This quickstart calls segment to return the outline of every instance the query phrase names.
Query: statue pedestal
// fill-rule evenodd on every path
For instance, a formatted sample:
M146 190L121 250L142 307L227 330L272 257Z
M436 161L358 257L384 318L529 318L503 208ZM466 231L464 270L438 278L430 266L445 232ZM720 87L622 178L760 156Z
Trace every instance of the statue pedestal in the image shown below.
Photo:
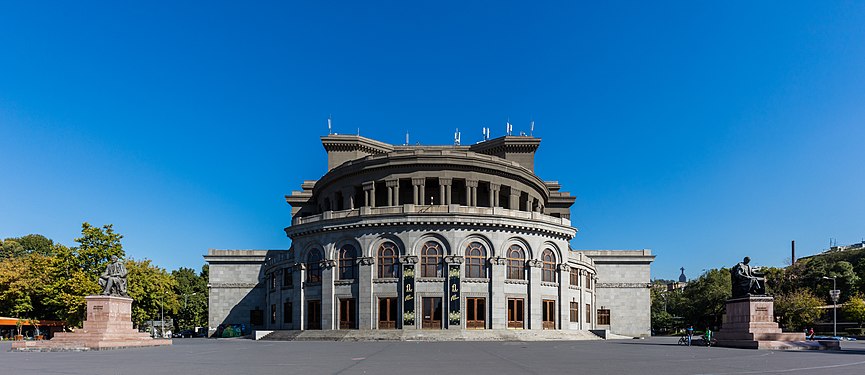
M756 349L787 350L839 350L839 343L835 341L806 341L804 332L794 333L784 333L774 321L774 298L770 296L750 296L731 299L726 302L726 311L720 331L715 334L717 346L726 347Z
M87 313L83 328L74 332L58 332L53 339L46 341L33 341L13 343L13 350L24 351L73 351L98 350L171 345L172 339L152 339L148 333L138 332L133 326L131 319L131 298L112 296L87 296Z

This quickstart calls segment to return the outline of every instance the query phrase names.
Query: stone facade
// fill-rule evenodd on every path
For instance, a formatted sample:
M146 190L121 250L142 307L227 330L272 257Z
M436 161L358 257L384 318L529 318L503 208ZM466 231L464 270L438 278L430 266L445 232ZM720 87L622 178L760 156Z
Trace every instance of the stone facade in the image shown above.
M288 251L239 251L211 250L205 258L211 265L211 330L220 324L248 322L255 329L277 330L402 329L533 329L586 330L598 328L596 313L599 305L610 306L614 318L606 328L618 333L642 335L649 332L648 273L653 256L647 251L582 252L570 250L569 243L578 232L570 224L570 207L575 200L554 181L544 181L534 174L534 154L540 143L540 138L507 136L469 146L394 146L357 136L329 136L321 138L328 155L328 172L317 181L306 181L285 200L292 206L292 225L284 229L293 244ZM605 283L644 284L643 289L629 287L599 287ZM263 310L265 319L259 326L250 318Z

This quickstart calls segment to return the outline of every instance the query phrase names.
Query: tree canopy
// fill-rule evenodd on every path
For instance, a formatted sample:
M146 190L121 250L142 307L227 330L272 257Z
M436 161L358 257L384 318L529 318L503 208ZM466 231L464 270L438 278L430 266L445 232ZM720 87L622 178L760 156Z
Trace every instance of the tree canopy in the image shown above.
M110 260L111 256L123 257L125 253L121 241L124 236L115 232L111 224L98 227L85 222L81 228L81 236L75 239L77 246L68 247L37 234L0 240L0 316L6 316L45 320L64 320L70 326L80 326L86 312L85 296L99 294L98 278ZM125 264L128 271L127 281L130 295L133 299L132 313L133 323L137 326L148 320L160 320L163 310L166 318L174 318L177 330L207 325L207 269L206 264L199 273L187 268L182 268L171 273L152 264L150 260L126 259Z

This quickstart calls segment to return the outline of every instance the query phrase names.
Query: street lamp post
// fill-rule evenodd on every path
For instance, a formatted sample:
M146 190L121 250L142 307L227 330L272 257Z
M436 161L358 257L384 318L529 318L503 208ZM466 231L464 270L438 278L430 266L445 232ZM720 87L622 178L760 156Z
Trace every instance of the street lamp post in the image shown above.
M165 292L163 290L163 292L160 296L161 320L161 330L160 335L161 335L163 339L165 335L164 328L164 296Z
M830 292L830 296L833 302L833 336L837 336L837 302L840 296L840 290L837 290L836 281L836 277L831 277L823 276L823 279L831 279L833 282L833 288Z

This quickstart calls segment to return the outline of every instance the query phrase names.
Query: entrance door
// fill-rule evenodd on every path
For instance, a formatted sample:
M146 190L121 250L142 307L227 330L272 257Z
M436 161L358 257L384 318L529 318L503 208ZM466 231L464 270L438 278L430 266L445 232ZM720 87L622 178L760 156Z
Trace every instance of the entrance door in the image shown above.
M321 330L321 300L309 300L307 306L307 322L308 326L307 329L312 330Z
M470 329L486 329L485 319L486 311L485 302L485 298L466 298L466 327Z
M524 300L520 298L508 298L508 328L515 328L520 329L524 328Z
M438 297L423 297L423 313L422 328L427 329L442 329L442 298Z
M396 321L398 308L397 303L397 298L379 298L379 308L378 312L379 316L379 321L378 325L379 329L396 329Z
M352 298L347 299L340 299L340 322L339 329L357 329L356 310L356 300Z
M543 322L543 329L555 329L555 300L542 300Z

